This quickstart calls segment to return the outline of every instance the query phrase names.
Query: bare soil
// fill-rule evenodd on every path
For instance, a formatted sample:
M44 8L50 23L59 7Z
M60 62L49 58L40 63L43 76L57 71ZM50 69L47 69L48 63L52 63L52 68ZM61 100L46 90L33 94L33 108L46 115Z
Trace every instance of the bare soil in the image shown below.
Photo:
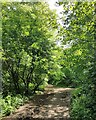
M7 117L2 118L2 120L69 120L70 118L70 114L69 116L70 110L70 101L72 88L60 88L54 87L51 85L50 85L45 88L45 92L44 93L39 95L35 95L32 100L28 101L28 103L26 103L26 104L22 106L14 112L15 113Z

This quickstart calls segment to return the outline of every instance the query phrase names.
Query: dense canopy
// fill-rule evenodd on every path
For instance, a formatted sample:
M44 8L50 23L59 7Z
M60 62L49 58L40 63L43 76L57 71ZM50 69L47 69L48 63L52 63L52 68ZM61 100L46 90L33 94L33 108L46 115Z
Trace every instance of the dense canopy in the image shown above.
M72 94L71 103L70 116L72 120L95 120L96 116L96 14L96 2L57 2L58 6L63 5L62 18L60 18L61 24L58 21L59 18L55 10L50 10L49 5L44 2L3 2L2 5L2 52L0 52L0 59L2 53L2 84L3 88L2 95L2 99L0 99L2 108L1 116L8 115L14 111L16 107L23 104L27 100L35 94L39 94L43 92L46 85L48 84L52 84L56 86L63 87L70 87L75 89ZM61 45L56 44L60 43Z

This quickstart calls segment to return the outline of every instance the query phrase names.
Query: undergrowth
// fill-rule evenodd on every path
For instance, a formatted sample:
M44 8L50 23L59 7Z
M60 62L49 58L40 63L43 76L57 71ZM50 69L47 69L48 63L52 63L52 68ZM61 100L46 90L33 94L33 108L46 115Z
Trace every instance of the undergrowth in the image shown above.
M0 109L1 107L0 113L0 117L8 116L9 115L13 113L14 113L14 112L17 108L25 103L28 99L28 98L24 96L23 98L20 94L15 96L9 95L4 98L0 97Z

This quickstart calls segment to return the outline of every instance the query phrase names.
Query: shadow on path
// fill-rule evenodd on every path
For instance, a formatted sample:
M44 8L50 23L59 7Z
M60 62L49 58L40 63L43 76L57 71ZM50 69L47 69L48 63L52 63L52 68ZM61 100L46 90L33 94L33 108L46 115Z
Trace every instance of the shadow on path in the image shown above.
M70 117L69 112L70 104L70 100L71 94L70 94L72 90L71 88L59 88L51 87L47 87L44 94L40 95L35 95L33 99L28 102L28 103L23 106L22 106L17 110L16 111L13 115L11 115L8 117L3 118L2 120L69 120Z

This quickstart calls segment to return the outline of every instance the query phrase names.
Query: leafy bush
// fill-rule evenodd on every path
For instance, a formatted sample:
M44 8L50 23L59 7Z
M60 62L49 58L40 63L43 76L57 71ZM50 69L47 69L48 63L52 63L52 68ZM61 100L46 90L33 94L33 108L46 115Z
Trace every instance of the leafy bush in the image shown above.
M8 96L4 98L0 98L0 103L1 111L0 116L4 116L9 115L15 111L17 107L18 108L20 105L24 105L22 104L29 98L23 97L20 95L18 95L14 97L10 95L8 95Z
M85 89L82 87L84 86L80 87L73 91L72 95L71 108L71 114L70 112L71 118L73 120L93 120L92 117L92 115L90 107L90 103L92 102L92 98L89 90L89 94L88 91L85 87Z

